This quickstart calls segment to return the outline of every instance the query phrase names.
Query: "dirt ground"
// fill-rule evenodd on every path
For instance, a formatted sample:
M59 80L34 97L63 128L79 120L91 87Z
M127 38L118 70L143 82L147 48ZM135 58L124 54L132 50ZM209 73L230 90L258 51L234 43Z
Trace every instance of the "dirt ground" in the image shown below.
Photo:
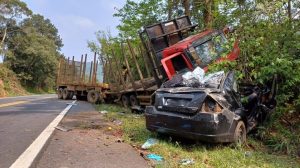
M66 131L56 130L49 144L42 154L40 160L37 162L36 167L41 168L117 168L132 168L139 167L137 168L150 167L144 159L139 154L135 149L128 144L124 143L123 141L113 129L111 123L104 120L102 114L93 110L86 102L78 102L80 107L85 106L85 112L81 112L78 110L78 106L69 114L64 118L60 125L61 127L71 130Z

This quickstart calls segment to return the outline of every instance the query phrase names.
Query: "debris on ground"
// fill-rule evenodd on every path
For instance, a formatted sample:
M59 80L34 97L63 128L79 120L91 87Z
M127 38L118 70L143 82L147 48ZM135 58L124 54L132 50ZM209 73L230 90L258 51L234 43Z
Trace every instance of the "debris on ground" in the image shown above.
M108 130L112 130L112 127L108 127Z
M107 114L109 112L105 110L104 110L99 112L102 114Z
M151 160L159 161L163 161L163 157L159 155L155 154L149 154L145 156L147 157L147 158Z
M133 115L133 118L138 119L142 117L142 115Z
M143 108L140 106L132 106L131 109L132 113L143 113L144 112L144 108Z
M179 163L182 165L188 165L193 164L196 162L192 159L182 159Z
M154 138L151 138L147 140L141 147L143 149L148 149L152 146L158 143L158 140Z
M70 128L66 128L62 126L56 126L55 129L65 132L67 132L71 130Z
M246 156L244 157L251 157L252 156L252 152L248 151L246 151L244 155Z
M117 114L121 115L125 115L125 112L118 112Z
M125 142L124 141L123 139L119 138L114 142L121 143Z
M113 123L116 125L122 125L122 121L118 120L114 120Z

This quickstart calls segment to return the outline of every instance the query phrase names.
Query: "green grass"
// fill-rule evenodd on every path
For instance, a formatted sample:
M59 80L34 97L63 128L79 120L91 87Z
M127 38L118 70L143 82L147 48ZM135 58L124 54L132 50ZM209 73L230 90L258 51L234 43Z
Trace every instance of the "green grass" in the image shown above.
M121 129L123 130L123 138L126 142L140 147L148 138L155 138L159 139L159 143L147 151L153 153L163 156L165 161L160 165L155 166L158 167L222 167L226 168L231 167L267 167L265 168L274 167L300 167L299 160L290 156L270 153L270 150L259 141L252 138L248 138L248 147L236 147L232 145L216 145L192 142L185 142L181 140L175 140L167 136L162 136L148 131L145 127L145 121L143 115L131 114L129 110L115 105L107 105L105 104L97 106L99 111L103 110L107 110L106 119L110 121L117 119L122 121ZM179 160L187 158L195 159L195 164L187 166L179 165ZM125 115L121 115L117 112L125 112Z

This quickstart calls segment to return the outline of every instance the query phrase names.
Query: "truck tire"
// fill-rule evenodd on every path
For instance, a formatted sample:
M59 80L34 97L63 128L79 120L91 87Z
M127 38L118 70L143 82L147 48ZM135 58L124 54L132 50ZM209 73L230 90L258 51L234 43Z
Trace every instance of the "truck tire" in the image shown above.
M74 92L73 91L69 91L69 95L68 99L72 100L74 95Z
M70 96L70 92L66 89L68 88L64 88L62 92L63 98L64 100L68 100Z
M130 95L130 96L129 100L130 98L130 102L131 106L139 106L139 101L135 95Z
M88 102L93 103L94 104L99 102L100 96L99 92L98 92L94 90L90 90L87 95L87 98Z
M61 88L60 87L57 91L58 100L59 99L63 99L63 89Z
M238 145L241 145L245 143L246 141L246 135L247 133L245 125L243 121L238 121L237 125L235 129L234 136L234 143Z
M130 101L128 97L129 96L124 95L123 94L121 98L122 102L122 105L127 108L128 107L130 106Z

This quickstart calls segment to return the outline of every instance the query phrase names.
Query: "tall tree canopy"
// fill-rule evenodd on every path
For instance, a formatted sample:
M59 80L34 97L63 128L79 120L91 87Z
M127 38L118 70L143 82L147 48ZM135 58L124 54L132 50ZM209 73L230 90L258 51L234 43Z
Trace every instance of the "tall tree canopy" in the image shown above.
M16 26L18 19L20 19L24 16L28 16L32 14L31 10L29 9L25 3L19 0L1 0L0 7L0 50L0 54L3 53L4 45L5 40L8 35L9 34L15 32L13 31L18 31L18 27L17 29Z
M9 35L6 42L7 50L5 54L4 62L14 71L25 85L31 87L45 88L50 87L54 85L56 69L58 60L61 56L59 51L63 44L57 30L53 24L47 19L40 15L32 15L32 16L21 21L16 27L21 30Z

